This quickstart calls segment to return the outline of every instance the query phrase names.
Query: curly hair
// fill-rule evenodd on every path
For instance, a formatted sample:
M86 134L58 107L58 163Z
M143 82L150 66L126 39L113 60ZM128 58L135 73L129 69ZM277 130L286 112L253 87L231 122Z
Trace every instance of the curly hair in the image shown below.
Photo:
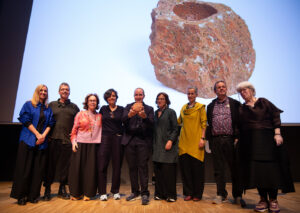
M158 93L158 94L156 98L156 102L155 102L157 105L158 101L158 97L161 95L163 95L165 99L167 105L169 106L171 103L169 99L169 98L168 94L164 93L165 92L162 92Z
M103 97L106 102L107 102L107 100L110 96L111 98L111 96L114 91L116 98L117 99L118 99L118 95L117 91L113 89L110 89L105 92Z
M87 110L88 110L88 100L91 96L95 96L97 101L96 111L98 109L99 109L100 100L99 99L98 95L95 93L90 93L92 94L88 94L85 98L85 102L84 100L83 105L84 107L83 108Z

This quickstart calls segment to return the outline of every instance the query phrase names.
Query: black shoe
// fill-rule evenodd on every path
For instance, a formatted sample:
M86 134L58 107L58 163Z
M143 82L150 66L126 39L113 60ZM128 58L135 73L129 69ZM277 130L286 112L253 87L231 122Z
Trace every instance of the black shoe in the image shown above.
M145 195L143 195L142 198L142 205L148 205L149 203L149 196Z
M133 201L139 199L141 199L140 195L139 195L132 193L126 198L126 201Z
M38 201L38 198L34 199L30 199L28 200L29 202L34 204L38 203L39 199Z
M46 201L50 201L51 199L51 187L50 186L46 186L45 189L43 200Z
M246 206L246 202L241 198L243 197L237 197L234 199L234 203L239 205L243 208L247 207Z
M66 192L66 188L65 185L60 185L59 187L58 196L60 198L65 199L67 199L65 200L70 199L70 195Z
M17 202L19 206L20 205L26 205L26 201L27 202L25 197L17 200L19 201Z

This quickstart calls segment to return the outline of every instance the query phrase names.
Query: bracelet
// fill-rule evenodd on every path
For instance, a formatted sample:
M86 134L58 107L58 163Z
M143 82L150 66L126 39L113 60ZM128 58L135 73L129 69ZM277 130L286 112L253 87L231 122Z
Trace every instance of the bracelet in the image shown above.
M275 135L282 135L279 133L275 133Z

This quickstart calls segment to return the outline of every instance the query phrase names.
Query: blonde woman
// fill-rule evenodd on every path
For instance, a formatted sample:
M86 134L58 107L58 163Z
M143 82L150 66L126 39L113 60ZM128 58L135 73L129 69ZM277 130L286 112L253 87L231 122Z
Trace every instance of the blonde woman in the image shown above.
M52 111L47 105L48 97L48 89L46 85L41 84L36 87L32 99L24 104L20 112L18 120L22 123L22 128L19 141L20 141L17 155L17 159L13 184L10 197L17 199L19 205L25 205L27 201L33 203L37 203L40 195L40 190L46 162L46 154L45 150L48 146L47 141L47 136L51 127L55 124Z

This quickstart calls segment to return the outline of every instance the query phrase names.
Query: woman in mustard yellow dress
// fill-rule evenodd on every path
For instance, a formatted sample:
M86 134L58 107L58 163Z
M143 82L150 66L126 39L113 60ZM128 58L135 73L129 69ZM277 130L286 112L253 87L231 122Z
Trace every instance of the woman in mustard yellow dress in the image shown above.
M201 200L204 188L204 155L205 135L205 131L207 123L206 111L205 110L205 105L200 103L196 102L197 93L198 91L196 87L189 87L187 90L187 94L189 102L182 107L178 120L178 124L181 125L181 129L179 141L179 162L180 166L183 185L183 193L185 202L190 200L197 201Z

